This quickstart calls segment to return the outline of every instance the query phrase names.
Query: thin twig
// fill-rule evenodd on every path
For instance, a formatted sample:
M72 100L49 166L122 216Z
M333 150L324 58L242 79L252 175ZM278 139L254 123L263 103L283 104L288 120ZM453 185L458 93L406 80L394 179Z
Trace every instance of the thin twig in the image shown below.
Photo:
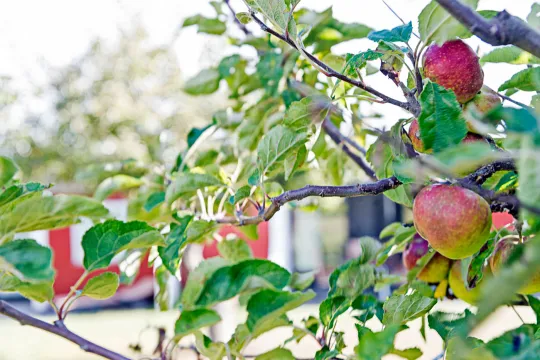
M317 66L322 73L329 77L333 77L362 89L378 97L387 103L397 106L414 114L419 114L416 109L407 102L398 101L366 85L361 81L350 78L332 68L328 65L324 63L312 54L306 51L301 51L305 56ZM260 27L264 31L276 37L285 42L295 49L300 50L294 42L283 35L270 28L253 13L251 15L253 19Z
M502 93L497 93L497 95L503 99L511 102L517 105L529 110L533 110L531 107L525 104L515 100L508 96L501 94Z
M38 319L24 313L18 310L4 301L0 299L0 313L8 317L18 321L22 325L26 325L41 329L45 331L59 336L80 346L81 349L87 352L92 353L111 360L130 360L129 358L104 348L83 338L67 329L63 321L59 320L51 324Z
M235 22L243 33L247 36L251 35L251 33L247 27L242 23L240 21L236 16L236 12L235 11L232 7L230 3L230 0L224 0L225 3L231 12Z
M388 4L385 0L382 0L382 1L391 12L405 25L406 23ZM419 35L417 35L413 30L412 34L419 39L420 39Z

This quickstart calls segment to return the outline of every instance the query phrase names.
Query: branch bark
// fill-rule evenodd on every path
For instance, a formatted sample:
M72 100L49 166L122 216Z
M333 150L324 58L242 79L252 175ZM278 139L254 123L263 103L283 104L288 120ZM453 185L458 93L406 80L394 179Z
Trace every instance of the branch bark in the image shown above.
M81 349L87 352L92 353L107 359L114 360L130 360L129 358L104 348L83 338L67 329L62 320L57 321L53 324L48 323L33 317L18 310L4 301L0 300L0 313L19 322L22 325L28 325L37 328L64 338L80 346Z
M375 172L367 163L365 159L352 151L345 143L351 141L343 135L335 125L326 117L322 124L323 129L338 146L362 169L370 179L376 181L377 179Z
M326 186L308 185L299 189L287 191L276 197L270 199L271 203L269 207L263 210L257 216L245 217L247 216L230 217L226 217L215 219L219 223L230 224L239 226L257 224L271 219L280 209L284 205L289 202L300 200L310 197L334 197L347 198L373 195L377 195L389 190L395 189L402 184L396 177L390 177L372 183L368 183L345 186Z
M522 20L512 15L505 11L499 12L494 18L487 20L470 7L461 3L459 0L436 0L439 4L473 33L485 42L495 46L512 44L540 58L540 33L529 26Z

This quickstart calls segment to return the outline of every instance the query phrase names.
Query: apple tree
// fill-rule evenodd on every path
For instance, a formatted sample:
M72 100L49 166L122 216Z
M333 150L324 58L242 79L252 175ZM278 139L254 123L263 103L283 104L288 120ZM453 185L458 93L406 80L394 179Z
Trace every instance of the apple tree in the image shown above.
M421 349L396 347L393 340L415 319L422 319L421 336L429 328L437 331L445 344L442 359L538 359L540 348L540 302L533 294L540 292L540 118L540 61L539 4L535 4L525 21L506 12L476 11L478 0L432 0L419 14L417 23L403 22L391 29L372 29L360 23L345 23L333 17L332 8L320 12L298 7L300 0L245 0L245 9L234 9L228 0L208 2L215 8L215 17L196 15L185 20L183 25L214 36L226 36L239 50L185 82L184 91L193 96L206 96L226 87L230 105L214 114L205 127L190 129L186 147L170 167L154 163L130 172L130 167L111 163L94 166L92 171L105 180L98 186L93 199L70 196L51 196L44 185L14 181L16 167L8 158L2 158L0 208L0 291L15 291L34 300L50 302L59 319L51 325L0 302L0 313L63 337L88 351L109 359L128 359L70 332L64 322L72 304L83 296L101 299L113 296L121 279L110 272L92 278L92 272L107 267L114 256L150 253L161 289L157 301L164 299L166 278L178 275L184 253L190 245L217 238L220 257L205 260L190 272L181 297L174 335L161 337L156 356L169 360L182 337L194 336L193 352L211 359L296 359L286 345L310 336L317 341L312 359L380 359L389 353L410 360L422 356ZM217 232L224 225L236 225L250 238L257 238L257 224L269 220L284 206L314 207L326 197L346 198L381 194L413 211L413 224L391 224L380 233L380 239L360 238L361 255L337 268L330 277L328 297L319 305L319 314L294 325L286 315L315 296L309 289L312 277L291 272L267 260L254 258L246 241L239 238L220 238ZM96 223L83 237L85 272L62 304L54 303L51 285L54 280L50 251L31 240L13 240L17 232L66 226L84 215ZM537 324L525 324L485 343L470 334L500 306L529 305L536 314ZM237 297L248 314L227 342L214 341L201 330L222 321L214 305ZM277 327L292 327L292 338L267 353L247 356L245 347L256 338ZM99 202L115 191L130 192L129 223L109 219ZM495 90L484 85L483 63L516 64L516 73ZM374 126L381 106L397 106L409 114L387 130ZM473 306L474 311L451 313L432 310L439 300L457 297ZM408 272L406 277L384 274L379 268L390 257L401 253ZM342 332L335 330L341 316L355 316L357 343L346 344ZM357 38L371 39L371 45L357 53L337 54L333 45ZM466 43L473 35L496 47L486 54L478 54ZM496 230L491 221L493 212L511 213L515 222ZM366 291L390 284L401 285L386 299ZM400 96L388 96L375 88L381 79L394 84ZM530 105L511 98L518 91L532 94ZM365 324L375 318L384 325L378 332Z

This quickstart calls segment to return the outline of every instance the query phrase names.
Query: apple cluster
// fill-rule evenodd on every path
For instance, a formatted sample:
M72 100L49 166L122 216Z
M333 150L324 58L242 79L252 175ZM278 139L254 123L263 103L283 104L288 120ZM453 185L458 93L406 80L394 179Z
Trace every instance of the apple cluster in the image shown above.
M492 216L490 206L482 197L472 191L456 185L434 184L422 189L415 198L413 206L413 219L417 233L408 245L403 254L403 262L406 269L410 270L429 250L429 245L437 252L417 276L420 280L430 283L437 283L447 280L455 296L474 305L480 295L482 280L475 288L469 289L462 279L460 261L477 253L489 239L492 223ZM483 85L484 75L477 55L467 44L460 40L445 42L442 46L430 45L424 57L424 75L432 81L454 92L458 101L465 109L472 106L483 115L502 102L496 92ZM490 261L491 268L485 266L484 277L490 277L508 258L510 253L523 245L512 236L498 242ZM416 151L428 154L420 137L420 129L418 121L414 118L409 129L409 136ZM523 295L540 292L540 273L520 291ZM475 133L473 127L468 125L469 132L461 142L487 141L484 137Z

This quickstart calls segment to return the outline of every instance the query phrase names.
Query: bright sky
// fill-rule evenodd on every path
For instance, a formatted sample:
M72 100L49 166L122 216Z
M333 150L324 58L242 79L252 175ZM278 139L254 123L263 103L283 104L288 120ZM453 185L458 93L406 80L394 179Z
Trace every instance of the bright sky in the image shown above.
M99 37L114 40L120 28L127 28L137 17L141 20L154 42L159 43L169 42L174 32L185 17L198 13L214 14L207 0L48 0L19 0L4 2L0 18L0 74L14 77L22 87L29 77L35 82L41 80L40 64L44 62L54 66L65 65L84 52L92 39ZM197 73L202 67L212 65L219 54L235 51L221 38L197 34L194 28L184 29L174 45L183 71L187 76ZM355 0L303 0L300 5L321 10L333 4L335 16L345 22L360 22L377 29L391 28L399 24L399 20L394 17L380 0L361 1ZM529 12L534 0L482 0L479 9L501 10L505 8L514 15L525 17ZM429 0L386 0L405 21L412 20L415 25L417 16ZM502 65L487 65L485 69L487 86L496 87L514 73L520 70L520 66ZM369 78L370 84L379 89L399 97L399 92L391 82L377 75ZM358 40L335 47L336 52L357 52L373 45L369 40ZM389 120L404 114L398 109L384 105L384 113ZM241 0L230 0L237 11L245 11L245 6ZM475 49L481 42L474 38L467 41ZM516 99L528 102L531 96L519 95ZM481 50L486 51L490 46L481 45ZM251 29L256 29L255 24L250 24Z

